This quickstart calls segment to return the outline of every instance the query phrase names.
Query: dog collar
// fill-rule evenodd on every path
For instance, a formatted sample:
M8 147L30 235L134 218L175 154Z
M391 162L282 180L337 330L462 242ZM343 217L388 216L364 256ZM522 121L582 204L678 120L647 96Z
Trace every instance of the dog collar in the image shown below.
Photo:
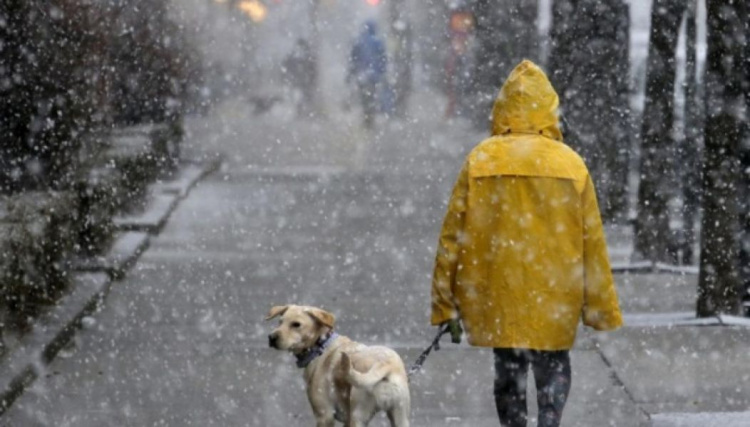
M330 332L329 334L320 337L314 346L302 353L296 356L297 360L296 364L298 368L305 368L315 359L324 353L324 352L337 337L338 339L338 334L334 332Z

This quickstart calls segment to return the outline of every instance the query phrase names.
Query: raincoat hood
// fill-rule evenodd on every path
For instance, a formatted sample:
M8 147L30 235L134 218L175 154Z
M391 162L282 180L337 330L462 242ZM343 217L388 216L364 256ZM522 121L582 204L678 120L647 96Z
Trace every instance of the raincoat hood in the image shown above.
M559 98L544 72L530 60L524 60L513 70L503 85L494 103L492 114L492 127L491 132L493 136L511 133L532 134L540 134L555 140L562 141L562 134L558 125L558 112Z

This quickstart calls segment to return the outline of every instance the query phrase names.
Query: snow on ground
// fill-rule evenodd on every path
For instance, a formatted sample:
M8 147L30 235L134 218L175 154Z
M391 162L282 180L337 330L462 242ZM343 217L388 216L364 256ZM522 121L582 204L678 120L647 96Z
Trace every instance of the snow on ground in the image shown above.
M652 427L745 427L750 426L750 412L720 412L718 413L697 413L693 414L681 413L673 413L657 414L652 416Z

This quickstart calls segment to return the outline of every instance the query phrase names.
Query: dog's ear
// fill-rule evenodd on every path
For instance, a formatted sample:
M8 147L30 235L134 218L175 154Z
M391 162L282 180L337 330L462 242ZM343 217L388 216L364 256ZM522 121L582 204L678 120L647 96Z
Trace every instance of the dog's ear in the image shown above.
M329 312L318 308L311 308L306 311L313 319L327 327L333 329L335 321L335 316Z
M282 315L287 311L290 306L289 305L286 305L282 306L275 306L271 308L268 314L265 319L267 321L272 319L278 316Z

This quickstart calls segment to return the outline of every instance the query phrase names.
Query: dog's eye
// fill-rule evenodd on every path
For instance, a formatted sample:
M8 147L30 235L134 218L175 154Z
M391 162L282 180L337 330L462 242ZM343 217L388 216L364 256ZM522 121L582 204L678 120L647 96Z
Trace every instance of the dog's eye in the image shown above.
M291 327L294 328L298 328L302 325L298 322L293 322L292 324L291 322Z

